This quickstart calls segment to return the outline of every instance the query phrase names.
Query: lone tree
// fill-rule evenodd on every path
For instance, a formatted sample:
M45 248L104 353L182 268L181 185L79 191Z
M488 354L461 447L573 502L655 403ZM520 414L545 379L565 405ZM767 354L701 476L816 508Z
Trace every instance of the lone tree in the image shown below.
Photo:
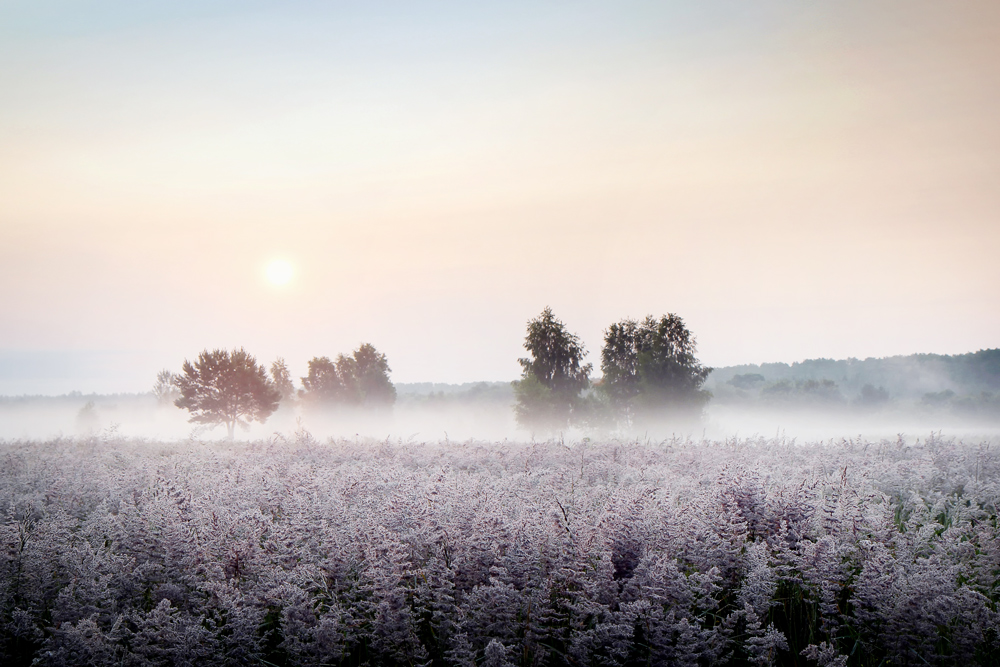
M518 359L522 369L522 378L514 383L516 419L521 425L530 428L553 428L566 427L580 401L581 393L590 386L589 376L593 365L581 363L586 352L578 337L568 332L563 322L554 317L551 308L546 307L539 316L528 322L524 346L532 357Z
M699 413L711 395L701 388L711 369L701 365L695 357L696 347L694 338L680 317L674 314L668 314L657 319L650 315L641 322L629 319L611 325L606 332L601 365L603 377L600 387L625 425L630 425L639 417L660 416L672 411L675 416L688 417Z
M339 354L334 362L327 357L315 357L308 362L308 375L301 378L303 386L302 396L306 401L316 405L349 405L371 407L389 407L396 401L396 391L389 377L390 368L385 355L379 352L372 344L364 343L350 356Z
M264 422L278 407L282 393L270 379L264 366L259 364L253 356L241 348L230 351L225 350L203 351L194 363L185 360L181 374L176 377L176 384L181 396L173 402L176 406L188 410L191 414L189 421L209 425L226 424L228 436L232 440L237 425L247 428L252 421Z

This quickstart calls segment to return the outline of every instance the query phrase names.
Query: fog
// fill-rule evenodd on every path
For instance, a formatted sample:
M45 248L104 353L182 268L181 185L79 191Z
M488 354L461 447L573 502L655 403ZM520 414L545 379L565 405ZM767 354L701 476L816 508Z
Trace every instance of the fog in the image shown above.
M614 440L648 442L671 440L723 440L733 438L775 438L802 443L855 438L873 439L922 438L932 434L968 438L1000 436L1000 419L995 415L968 415L945 410L932 411L917 403L892 405L875 412L859 410L848 405L834 408L758 405L712 400L699 419L683 421L668 417L627 428L573 426L564 430L532 431L519 426L515 421L511 395L503 383L478 383L470 385L426 385L437 389L424 388L401 392L395 407L384 411L310 409L298 403L282 407L265 421L236 431L236 440L389 440L394 443L490 441L496 442ZM75 438L215 441L226 439L225 426L208 427L188 422L188 412L158 401L150 394L87 395L73 394L58 396L0 397L0 440Z
M262 424L253 422L247 430L237 430L236 439L296 438L308 435L317 439L358 437L410 441L526 439L530 434L518 431L510 405L500 401L478 401L467 398L451 400L441 395L404 395L392 409L381 411L341 409L310 409L298 404L282 406ZM87 395L69 394L55 397L33 396L0 398L0 439L37 439L67 437L133 437L163 440L190 438L212 440L226 438L224 426L212 428L188 422L188 413L170 404L159 403L152 394Z
M925 376L924 395L853 386L858 377L792 379L854 363L823 361L718 370L712 385L718 392L699 416L685 420L636 411L629 426L582 425L563 431L533 432L518 427L511 383L396 384L396 403L381 409L320 408L301 394L291 394L275 413L226 442L226 428L196 425L162 393L0 397L0 509L8 519L0 528L0 572L12 585L0 589L18 624L0 623L0 663L64 667L83 655L115 655L115 664L148 664L172 654L175 664L217 664L238 648L272 665L359 664L403 663L387 656L399 647L427 665L463 646L473 664L535 665L545 637L573 637L576 660L546 660L556 666L607 664L591 657L608 644L602 626L615 627L625 665L676 664L684 633L700 638L687 664L717 645L729 652L710 664L747 664L766 639L777 664L793 664L793 656L843 653L842 666L857 645L864 656L936 656L948 631L948 650L988 656L977 664L996 664L996 615L1000 420L993 394L953 373ZM579 421L602 415L599 389L580 402ZM578 622L566 609L593 609L613 623ZM848 631L817 644L830 617ZM518 662L478 660L500 652L526 656ZM778 584L792 577L797 607ZM422 631L434 623L463 633Z
M1000 664L1000 452L1000 122L1000 1L875 0L871 2L368 3L106 2L0 2L0 554L0 665L537 665L776 664Z
M297 382L290 382L287 397L266 421L235 432L241 440L313 440L370 439L400 443L487 441L544 441L621 440L653 442L675 439L777 438L789 441L810 442L855 438L924 437L933 432L962 438L1000 433L1000 349L951 356L927 354L858 360L811 359L800 362L733 366L713 369L703 386L712 395L701 414L680 419L676 409L667 404L657 413L624 419L602 400L601 378L594 378L589 394L599 409L577 413L568 428L532 431L515 422L515 394L511 382L431 383L395 383L395 403L376 410L319 402L304 397ZM75 392L59 396L0 397L0 439L92 438L142 438L152 440L213 440L226 438L226 428L189 423L187 412L173 405L174 393L157 398L155 393L87 394Z

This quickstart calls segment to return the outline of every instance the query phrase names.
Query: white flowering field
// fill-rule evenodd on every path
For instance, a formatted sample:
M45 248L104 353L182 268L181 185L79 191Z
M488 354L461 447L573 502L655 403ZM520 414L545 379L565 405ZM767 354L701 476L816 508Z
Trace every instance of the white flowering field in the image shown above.
M247 443L151 442L109 438L0 442L0 665L554 665L983 665L1000 663L998 499L1000 495L1000 460L995 442L932 437L881 441L848 440L811 444L766 440L634 442L408 444L399 442L286 440Z

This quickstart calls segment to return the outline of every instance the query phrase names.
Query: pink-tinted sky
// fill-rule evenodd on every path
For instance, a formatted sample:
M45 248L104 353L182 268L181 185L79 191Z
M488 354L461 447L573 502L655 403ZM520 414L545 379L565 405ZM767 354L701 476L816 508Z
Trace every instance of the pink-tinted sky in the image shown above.
M206 347L243 345L265 362L282 355L299 375L311 356L338 354L369 340L388 355L395 381L461 381L516 378L525 322L548 304L584 341L596 366L604 327L624 317L677 312L696 333L702 360L711 365L921 352L962 353L1000 343L1000 2L873 1L869 2L544 2L465 3L29 2L0 4L0 393L146 389L161 366L174 368ZM281 287L267 281L266 266L277 258L293 266L292 281Z

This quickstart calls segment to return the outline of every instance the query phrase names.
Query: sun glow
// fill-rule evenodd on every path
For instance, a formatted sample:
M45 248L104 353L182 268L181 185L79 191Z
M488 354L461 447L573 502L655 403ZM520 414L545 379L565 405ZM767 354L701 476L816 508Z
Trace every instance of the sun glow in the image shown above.
M276 286L280 286L288 284L291 280L294 272L291 264L287 260L278 259L270 261L266 268L266 276L269 283Z

